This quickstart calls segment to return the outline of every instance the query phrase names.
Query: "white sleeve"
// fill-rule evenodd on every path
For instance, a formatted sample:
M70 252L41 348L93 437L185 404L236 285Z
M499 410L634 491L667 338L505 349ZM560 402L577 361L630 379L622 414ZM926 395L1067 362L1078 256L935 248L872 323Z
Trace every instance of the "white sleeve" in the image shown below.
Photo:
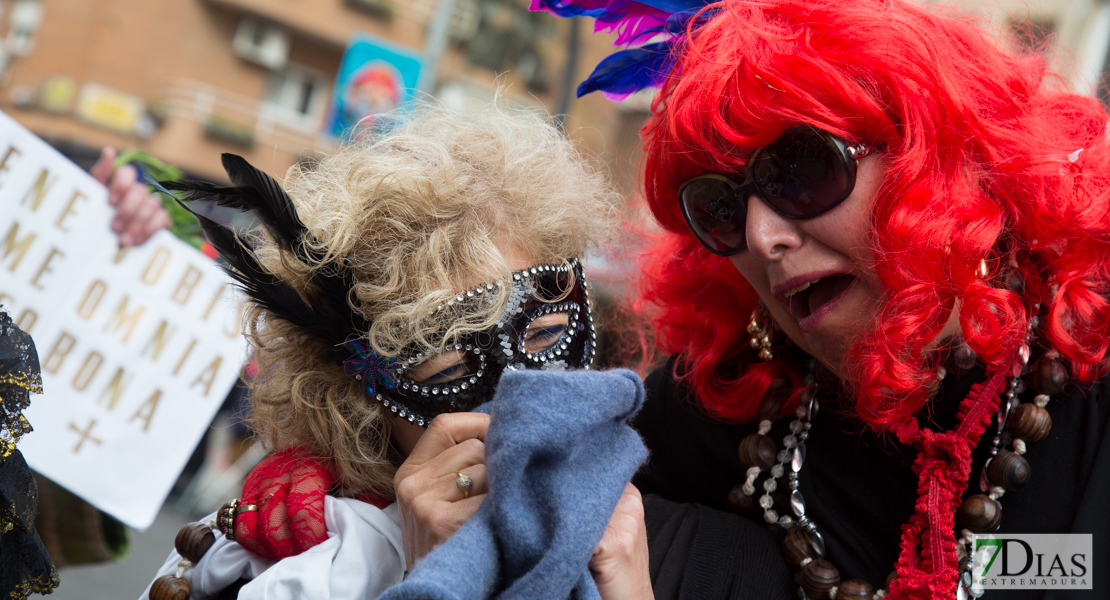
M254 579L275 563L259 557L247 551L237 543L229 540L220 531L214 531L216 539L212 547L208 550L195 567L186 570L182 577L190 583L190 600L208 600L241 578ZM154 579L167 575L176 575L178 564L182 558L174 549L158 572ZM139 599L149 600L150 584ZM214 513L201 521L207 523L215 518Z
M325 519L329 539L301 554L281 560L241 589L238 600L280 600L375 599L388 588L402 580L405 571L404 554L397 504L392 504L383 510L361 501L327 496L325 500Z
M192 590L191 600L207 600L240 578L252 579L239 591L238 600L312 600L375 599L388 588L400 582L405 572L404 552L397 504L392 504L383 510L361 501L326 496L324 509L328 540L302 553L274 563L257 557L218 533L216 542L196 566L185 573ZM179 554L173 552L157 575L175 574ZM140 600L148 600L149 587Z

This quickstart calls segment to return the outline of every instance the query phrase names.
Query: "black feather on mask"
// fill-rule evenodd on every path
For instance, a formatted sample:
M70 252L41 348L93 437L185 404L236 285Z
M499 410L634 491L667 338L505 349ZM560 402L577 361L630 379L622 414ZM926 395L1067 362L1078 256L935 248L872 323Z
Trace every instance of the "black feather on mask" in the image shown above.
M207 239L226 263L222 266L249 298L273 316L287 321L313 334L326 343L335 347L337 360L345 355L342 345L347 339L362 337L370 325L350 307L349 298L353 281L341 258L335 257L325 261L323 255L309 247L310 234L298 216L293 202L276 180L252 166L240 156L224 153L221 161L233 185L225 186L196 181L158 182L147 179L155 188L173 198L197 218ZM252 214L282 250L312 268L308 286L298 290L263 267L249 241L232 230L192 210L182 199L212 202ZM185 192L181 199L170 190Z

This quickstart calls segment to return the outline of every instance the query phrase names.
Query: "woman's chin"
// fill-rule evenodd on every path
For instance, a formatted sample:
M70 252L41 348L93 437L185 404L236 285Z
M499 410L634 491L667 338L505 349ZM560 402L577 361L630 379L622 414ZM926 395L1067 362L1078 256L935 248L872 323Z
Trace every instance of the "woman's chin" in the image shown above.
M803 329L804 321L793 320L788 335L805 351L819 361L839 378L846 371L844 362L853 343L859 340L873 314L878 304L871 300L863 285L855 285L851 292L836 300L836 306L824 306L819 310L832 309L820 314L815 313L806 318L819 317L808 329Z

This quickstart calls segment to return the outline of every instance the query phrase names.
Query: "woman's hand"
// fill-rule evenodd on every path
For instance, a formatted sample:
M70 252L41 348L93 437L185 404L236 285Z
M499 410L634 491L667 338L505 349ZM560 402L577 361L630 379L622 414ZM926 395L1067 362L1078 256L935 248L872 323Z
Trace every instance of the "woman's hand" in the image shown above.
M603 600L652 600L654 596L650 580L647 536L642 498L637 488L630 483L626 487L616 507L608 525L589 563L589 568Z
M90 173L97 180L108 187L108 199L110 204L116 207L116 213L111 223L112 230L117 233L120 247L140 245L148 240L154 233L170 225L170 216L163 207L161 202L150 193L145 182L139 181L136 169L129 166L118 169L114 168L117 153L113 148L105 147Z
M474 514L484 499L487 489L486 467L484 463L484 440L489 424L489 416L481 413L453 413L436 416L395 475L394 484L399 506L407 569L411 570L421 558L448 538ZM474 482L467 498L456 485L459 472L470 477Z

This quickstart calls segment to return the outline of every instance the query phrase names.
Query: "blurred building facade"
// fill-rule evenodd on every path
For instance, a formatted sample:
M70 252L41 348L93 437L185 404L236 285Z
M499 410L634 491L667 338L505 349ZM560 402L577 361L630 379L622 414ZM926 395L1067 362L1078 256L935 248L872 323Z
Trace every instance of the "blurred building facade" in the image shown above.
M235 152L278 177L299 160L334 150L336 141L325 130L337 74L347 45L355 34L367 34L415 54L423 52L438 0L0 0L0 108L71 155L90 155L104 145L139 147L195 176L222 181L219 152ZM581 23L576 52L568 52L572 23L527 11L527 0L454 0L447 46L428 91L450 104L459 105L471 98L489 100L499 84L509 100L568 114L565 127L594 153L611 163L627 192L634 186L638 127L645 115L642 104L630 109L614 105L600 96L573 100L573 88L610 49L610 37L593 35L588 24Z
M0 0L0 108L71 155L91 157L103 145L141 148L197 177L222 180L219 152L237 152L278 177L296 161L335 149L335 140L324 130L344 51L355 34L366 34L414 53L423 52L439 0ZM446 49L428 91L453 106L472 98L489 100L500 83L510 100L568 114L566 130L607 162L619 186L628 194L637 189L640 134L650 95L638 95L617 106L598 94L575 100L572 90L612 48L610 36L593 34L590 21L577 23L527 11L527 0L454 0ZM1080 91L1099 94L1105 103L1106 58L1110 42L1110 0L932 0L929 4L950 4L981 14L1016 43L1045 50L1068 84Z

